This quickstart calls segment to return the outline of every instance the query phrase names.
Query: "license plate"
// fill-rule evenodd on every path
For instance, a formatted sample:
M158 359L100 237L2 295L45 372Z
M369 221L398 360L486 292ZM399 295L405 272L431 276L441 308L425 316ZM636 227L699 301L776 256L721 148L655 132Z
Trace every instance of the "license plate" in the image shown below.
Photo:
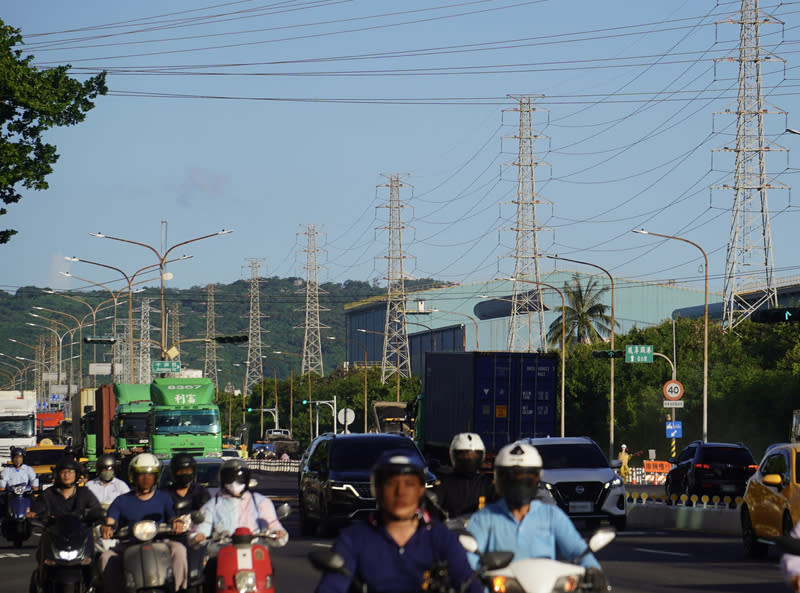
M588 513L594 510L592 502L578 501L580 502L569 502L569 513Z

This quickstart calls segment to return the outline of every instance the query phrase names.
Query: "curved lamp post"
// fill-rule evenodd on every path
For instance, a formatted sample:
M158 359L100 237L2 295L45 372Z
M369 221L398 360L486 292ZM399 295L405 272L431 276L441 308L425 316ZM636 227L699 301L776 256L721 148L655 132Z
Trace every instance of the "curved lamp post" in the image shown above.
M367 348L361 343L352 339L344 338L343 341L349 342L357 345L362 348L363 353L364 379L363 387L364 403L364 433L368 433L368 380L367 373L368 375L367 366ZM336 336L329 336L328 340L337 340Z
M706 252L696 243L681 237L651 232L642 229L637 230L633 230L634 233L654 236L666 239L674 239L692 245L700 251L704 259L704 341L703 364L703 403L702 426L702 436L704 442L708 442L708 435L707 422L708 412L707 408L708 400L708 302L709 283L708 260Z

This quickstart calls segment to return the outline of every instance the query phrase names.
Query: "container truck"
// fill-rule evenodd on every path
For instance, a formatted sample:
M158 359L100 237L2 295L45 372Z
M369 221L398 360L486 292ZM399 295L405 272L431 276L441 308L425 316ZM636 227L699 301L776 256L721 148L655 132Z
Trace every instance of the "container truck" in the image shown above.
M36 408L37 404L35 391L18 390L0 391L0 465L10 461L10 447L20 447L25 448L36 445Z
M177 453L184 452L196 456L221 456L222 443L219 407L214 403L215 395L213 382L207 378L156 378L150 386L153 405L149 423L150 443L150 451L157 456L163 458L170 458Z
M113 395L115 399L116 408L104 406L104 410L109 409L114 410L113 420L111 424L115 447L121 455L140 453L149 450L149 419L153 404L151 400L151 390L149 384L128 384L114 383L113 388ZM98 417L98 429L102 430L108 423L109 418L102 412Z
M426 456L442 463L449 463L449 443L454 435L461 432L474 432L481 436L490 458L503 446L522 437L552 436L555 430L556 412L556 381L558 356L554 354L514 352L426 352L422 393L417 402L417 416L415 422L415 438Z

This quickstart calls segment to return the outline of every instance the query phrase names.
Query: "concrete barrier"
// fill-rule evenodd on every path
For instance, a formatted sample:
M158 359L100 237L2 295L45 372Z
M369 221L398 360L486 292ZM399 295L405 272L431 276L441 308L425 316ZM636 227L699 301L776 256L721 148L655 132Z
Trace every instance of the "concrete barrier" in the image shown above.
M668 502L663 496L648 497L648 493L629 492L626 508L628 528L679 529L737 536L741 538L740 508L741 498L732 499L728 497L721 499L717 496L710 500L706 495L700 499L696 496L689 498L684 495L680 497L673 496Z

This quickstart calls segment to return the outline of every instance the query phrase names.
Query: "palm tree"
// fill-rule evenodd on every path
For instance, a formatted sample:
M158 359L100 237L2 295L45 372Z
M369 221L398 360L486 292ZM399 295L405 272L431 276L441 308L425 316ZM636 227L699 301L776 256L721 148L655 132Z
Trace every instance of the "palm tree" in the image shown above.
M550 324L547 335L548 342L552 345L560 343L561 335L561 316L565 318L566 342L571 343L591 343L611 334L611 317L606 312L608 307L600 301L601 297L607 291L608 287L599 288L596 278L591 277L584 288L579 274L575 273L572 278L572 284L565 283L563 289L565 299L565 306L556 308L561 314Z

